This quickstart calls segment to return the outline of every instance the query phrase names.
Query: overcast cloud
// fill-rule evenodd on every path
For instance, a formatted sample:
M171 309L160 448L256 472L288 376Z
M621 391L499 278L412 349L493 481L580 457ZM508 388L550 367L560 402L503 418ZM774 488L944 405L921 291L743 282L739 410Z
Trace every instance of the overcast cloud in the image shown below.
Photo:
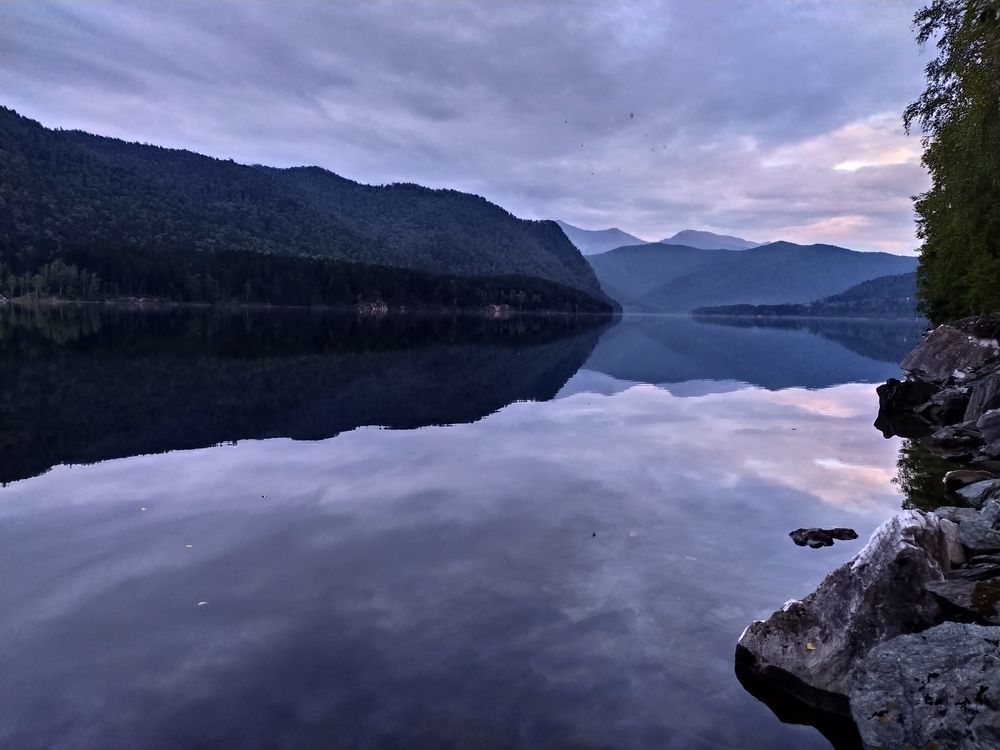
M0 3L0 101L45 124L183 148L246 162L279 165L317 164L353 179L373 183L406 181L476 192L525 218L559 218L591 229L614 225L652 240L685 228L704 228L759 240L784 239L906 252L915 246L910 196L926 188L918 138L903 135L899 113L920 92L925 58L913 41L909 22L919 2L772 0L768 2L501 2L497 0L416 2L147 2L4 0Z

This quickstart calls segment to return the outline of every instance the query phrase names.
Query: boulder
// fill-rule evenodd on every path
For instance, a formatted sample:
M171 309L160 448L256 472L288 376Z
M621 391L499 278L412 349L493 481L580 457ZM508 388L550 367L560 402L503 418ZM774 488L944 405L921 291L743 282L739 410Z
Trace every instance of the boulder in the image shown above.
M808 546L814 548L832 546L835 540L850 540L857 539L858 535L853 529L840 527L823 529L817 528L800 528L788 533L794 543L799 546Z
M995 565L1000 566L1000 553L994 553L990 554L983 554L970 556L967 561L968 567L984 565Z
M968 410L969 396L970 389L966 387L958 387L940 390L925 403L915 408L915 412L934 424L948 425L963 421L964 416Z
M951 618L990 624L1000 625L1000 579L990 577L983 579L959 578L941 581L933 581L927 584L928 590L940 599Z
M978 518L964 521L959 524L959 538L962 545L970 556L981 554L987 554L1000 552L1000 531L990 528Z
M970 505L977 508L981 507L991 498L1000 496L1000 479L990 479L973 483L965 486L957 490L955 494L960 497Z
M947 580L955 580L982 581L996 578L1000 578L1000 562L987 562L974 564L970 561L965 567L953 569L950 573L946 574Z
M948 520L956 524L960 524L967 521L976 521L979 517L979 513L977 509L973 508L950 506L943 506L934 510L933 513L940 518Z
M968 388L969 395L967 405L961 421L976 420L987 411L1000 408L1000 373L994 373L977 381Z
M1000 438L984 445L980 449L980 456L976 464L986 467L990 470L1000 471L1000 442Z
M961 469L949 471L944 475L943 482L946 490L953 491L971 484L997 478L994 474L988 471L980 470Z
M908 377L942 386L954 383L960 384L992 370L1000 361L1000 343L995 337L979 335L992 332L992 326L984 325L982 320L970 319L951 325L942 325L932 330L922 342L908 354L901 364L901 368Z
M936 385L918 381L901 381L890 377L887 382L877 387L876 392L879 399L879 410L874 426L881 431L886 438L896 435L911 438L921 437L928 434L933 430L928 419L916 413L915 409L924 405L940 390Z
M751 623L740 637L736 657L741 666L793 694L809 706L830 712L845 712L849 677L856 662L876 644L895 636L924 629L943 621L943 609L937 598L926 589L927 582L942 580L952 566L965 560L957 540L956 525L935 515L912 510L903 512L886 521L874 533L866 546L853 560L837 568L805 600L788 602L768 619Z
M983 435L983 440L987 443L1000 440L1000 409L992 409L979 416L975 423L977 430Z
M1000 746L1000 627L948 622L917 634L899 636L873 647L855 670L850 689L850 707L865 747L888 750L907 748L936 748L954 750L992 750Z
M988 499L983 505L982 509L973 516L964 515L959 521L959 538L962 544L968 551L970 557L979 555L1000 553L1000 502L996 499Z
M958 322L956 326L973 336L982 339L992 339L995 341L1000 341L1000 312L996 312L989 315L971 317Z
M1000 502L996 499L990 499L985 502L980 512L979 517L980 522L986 526L994 530L1000 530Z
M957 459L968 458L976 454L982 446L983 441L982 434L978 429L975 422L965 422L955 425L945 426L924 438L924 442L936 453L946 458Z

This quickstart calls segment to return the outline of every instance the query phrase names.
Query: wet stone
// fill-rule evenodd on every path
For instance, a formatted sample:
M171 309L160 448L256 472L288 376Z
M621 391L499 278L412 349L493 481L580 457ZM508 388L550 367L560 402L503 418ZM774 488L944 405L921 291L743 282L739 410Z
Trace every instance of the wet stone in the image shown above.
M797 546L808 546L812 548L818 548L832 546L835 540L852 540L857 539L858 535L853 529L841 527L823 529L819 528L800 528L788 533L792 540Z

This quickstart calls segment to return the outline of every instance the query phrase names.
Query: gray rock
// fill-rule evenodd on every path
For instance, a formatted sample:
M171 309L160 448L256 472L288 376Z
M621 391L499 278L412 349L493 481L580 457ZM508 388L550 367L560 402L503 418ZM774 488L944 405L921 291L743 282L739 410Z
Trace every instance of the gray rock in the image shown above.
M992 464L996 464L998 462L987 460L990 459L1000 459L1000 439L998 439L986 444L980 448L981 457L987 459L980 464L988 467Z
M986 376L972 384L968 389L968 402L961 421L976 420L987 411L1000 408L1000 373L995 373Z
M900 636L874 647L858 666L853 677L850 692L851 711L866 748L889 750L908 748L939 748L943 750L995 750L1000 747L1000 627L948 622L918 634Z
M968 558L967 565L995 564L1000 565L1000 554L983 554L970 557Z
M985 503L980 511L979 517L979 521L990 529L996 530L1000 530L1000 502L995 499L990 499Z
M896 435L913 438L922 437L933 431L932 423L924 416L916 413L916 409L926 404L939 390L939 386L919 381L901 381L890 377L887 382L877 387L876 392L879 399L879 410L874 425L887 438Z
M902 362L900 366L909 377L943 386L953 383L962 384L976 375L990 370L1000 359L1000 346L995 338L983 338L950 325L941 325L934 329Z
M982 506L991 498L1000 495L1000 478L978 482L968 485L957 490L956 494L969 504L977 508Z
M982 580L958 579L928 582L927 589L946 604L946 610L957 619L977 621L982 623L1000 624L1000 580L993 578Z
M957 568L946 574L946 580L982 581L1000 577L1000 562L989 562L978 564L972 564L971 562L966 566L961 568Z
M993 529L981 521L978 517L974 519L964 520L959 524L959 538L962 545L968 552L970 556L978 554L1000 552L1000 531Z
M799 546L808 546L814 548L832 546L835 540L850 540L857 539L858 535L853 529L840 527L826 529L816 528L800 528L788 533L794 543Z
M765 679L795 687L796 695L805 703L826 710L837 711L836 696L846 697L849 676L855 664L872 646L894 636L919 630L943 621L943 609L937 598L926 589L927 582L941 581L954 564L965 562L953 522L913 510L900 513L879 526L864 549L850 562L838 567L803 601L790 601L766 620L751 622L739 640L739 645L748 655L749 668Z
M945 474L943 480L946 489L950 491L954 491L962 487L978 482L985 481L997 478L993 473L983 470L961 469L949 471Z
M949 506L943 506L934 510L933 513L940 518L948 520L956 524L960 524L969 521L973 522L977 521L979 517L978 509L972 508Z
M969 394L971 389L967 387L956 387L942 390L932 396L929 401L915 408L914 411L935 424L949 425L963 421L970 398Z
M947 458L959 459L972 457L979 451L983 443L982 433L978 430L974 422L964 422L957 425L944 426L925 438L924 442L936 453Z
M989 443L1000 440L1000 409L993 409L980 415L976 422L976 426L982 435L984 442Z

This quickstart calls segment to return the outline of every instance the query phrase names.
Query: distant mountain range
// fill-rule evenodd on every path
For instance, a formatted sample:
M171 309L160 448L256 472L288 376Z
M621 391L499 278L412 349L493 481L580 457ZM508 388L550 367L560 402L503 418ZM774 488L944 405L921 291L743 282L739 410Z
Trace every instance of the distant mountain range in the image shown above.
M645 241L617 228L612 228L600 230L588 230L557 220L556 222L571 242L585 255L601 253L626 245L632 245L643 244Z
M839 293L857 284L882 276L914 272L917 264L917 258L872 252L860 252L828 245L801 245L785 242L775 242L738 252L659 243L623 247L604 253L587 257L607 293L619 301L625 310L659 312L689 312L701 307L739 304L762 305L808 302Z
M583 229L558 219L556 223L561 227L569 240L585 255L599 254L624 246L631 246L650 243L617 228L594 230ZM678 232L671 237L661 240L660 244L682 245L696 248L711 249L744 250L759 246L761 244L737 237L726 235L721 235L706 231L686 229Z
M679 245L703 249L745 250L760 246L762 244L737 237L728 235L721 235L706 231L688 229L678 232L670 238L661 240L661 244Z
M347 304L381 301L391 304L460 307L503 304L526 309L611 310L592 270L554 221L523 221L479 196L406 184L378 186L359 184L318 167L275 168L243 165L202 155L72 131L52 130L7 108L1 108L0 203L3 207L0 265L0 294L85 297L152 296L191 301L291 304Z
M693 311L695 315L712 316L815 317L902 317L917 316L916 272L879 277L853 286L841 293L803 304L754 305L744 304L697 308Z

